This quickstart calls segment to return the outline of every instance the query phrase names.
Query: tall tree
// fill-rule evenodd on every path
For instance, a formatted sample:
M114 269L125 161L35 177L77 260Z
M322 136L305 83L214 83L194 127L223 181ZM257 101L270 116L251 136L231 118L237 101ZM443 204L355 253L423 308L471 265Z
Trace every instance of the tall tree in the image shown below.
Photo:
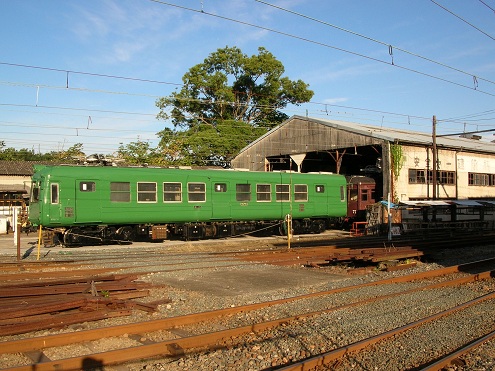
M183 77L183 87L169 96L160 98L155 102L160 111L156 117L163 119L171 119L175 127L190 128L200 124L216 125L227 120L240 121L255 126L272 127L289 117L281 111L289 104L297 105L309 101L315 93L308 89L308 85L301 80L293 81L283 75L285 66L263 47L258 47L258 54L250 57L246 55L237 47L226 47L211 54L200 64L193 66Z
M219 121L216 126L208 124L200 124L183 131L167 129L159 133L161 140L159 144L160 151L160 155L168 164L179 165L216 166L229 167L232 159L242 148L266 132L266 128L257 128L243 122L229 121Z
M151 146L149 142L138 140L125 145L121 142L117 152L118 158L124 160L128 164L141 165L148 164L152 164L157 165L161 163L156 157L156 149Z

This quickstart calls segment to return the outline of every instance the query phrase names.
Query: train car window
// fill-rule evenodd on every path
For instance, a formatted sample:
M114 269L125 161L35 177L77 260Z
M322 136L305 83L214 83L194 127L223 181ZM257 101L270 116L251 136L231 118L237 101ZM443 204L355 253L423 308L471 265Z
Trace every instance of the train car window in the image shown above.
M349 200L352 201L357 201L358 199L358 193L357 189L351 189L349 193Z
M59 202L59 184L55 183L54 183L52 184L51 185L51 204L58 204Z
M340 195L341 201L345 201L345 190L344 186L340 186Z
M361 201L368 201L368 190L361 190Z
M163 183L163 191L164 189L163 200L165 202L181 202L182 200L182 184L180 183Z
M269 184L257 184L257 190L256 188L257 196L257 201L260 202L270 202L271 200L271 185Z
M188 183L188 201L191 202L205 202L206 200L206 187L205 183Z
M216 193L217 192L227 192L227 184L223 183L215 183L214 188Z
M128 182L111 182L110 185L110 201L113 202L130 202L131 198L130 189L130 183Z
M276 187L276 201L283 202L291 201L290 200L290 185L288 184L277 184Z
M34 203L39 201L39 186L37 183L33 182L32 184L31 193L30 202Z
M95 190L95 182L80 182L80 187L79 187L81 192L94 192Z
M251 201L251 185L249 184L236 184L236 200L239 201Z
M325 186L323 185L316 185L315 188L315 192L318 193L324 193L325 191Z
M308 201L308 186L304 184L296 184L294 187L294 200L297 201Z
M156 202L157 200L157 184L153 182L138 182L137 185L137 197L138 203Z

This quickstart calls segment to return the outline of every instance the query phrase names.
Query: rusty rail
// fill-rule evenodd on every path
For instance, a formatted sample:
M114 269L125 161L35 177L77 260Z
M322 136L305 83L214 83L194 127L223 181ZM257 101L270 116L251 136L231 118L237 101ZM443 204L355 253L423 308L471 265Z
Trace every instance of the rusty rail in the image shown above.
M10 370L40 370L51 370L56 368L67 369L79 369L89 358L104 365L119 363L126 361L161 355L176 355L191 347L208 347L223 339L234 336L239 336L254 331L262 331L302 317L308 317L343 308L365 304L372 301L384 299L399 294L395 293L375 298L371 298L337 307L316 312L307 313L275 320L198 336L194 336L152 344L95 354L89 357L84 356L27 366L15 367ZM409 280L404 280L404 277L378 281L371 283L284 299L234 308L229 308L215 311L199 313L191 315L101 329L84 331L16 341L0 343L0 352L7 353L36 350L42 348L98 339L105 337L127 334L140 334L153 331L166 329L214 318L222 315L261 308L267 306L334 292L340 292L374 284L383 284L395 282L402 282L419 279L421 274L408 275ZM405 291L401 294L409 292L459 284L491 277L492 272L484 272L446 282L438 283ZM460 265L435 271L426 272L422 276L427 278L459 271Z
M322 365L326 365L337 360L350 352L357 352L369 346L397 335L414 328L448 315L456 311L458 311L487 300L494 299L495 297L495 291L457 306L403 326L383 333L351 344L343 347L338 348L320 355L303 360L281 368L277 368L277 370L290 371L300 370L302 371L311 369Z

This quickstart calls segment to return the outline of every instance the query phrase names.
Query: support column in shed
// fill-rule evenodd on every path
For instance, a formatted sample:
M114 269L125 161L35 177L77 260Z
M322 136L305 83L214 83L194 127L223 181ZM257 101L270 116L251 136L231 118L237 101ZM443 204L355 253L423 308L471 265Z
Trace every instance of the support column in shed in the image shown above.
M306 153L302 153L304 154L296 154L290 155L291 159L296 163L297 167L296 172L301 172L301 165L306 156Z

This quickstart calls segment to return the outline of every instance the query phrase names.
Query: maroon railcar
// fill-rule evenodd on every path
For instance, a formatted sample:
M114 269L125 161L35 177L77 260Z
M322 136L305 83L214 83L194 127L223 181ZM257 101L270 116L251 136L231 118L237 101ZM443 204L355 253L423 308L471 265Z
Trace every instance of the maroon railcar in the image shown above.
M376 183L374 179L366 176L356 175L356 176L347 176L347 215L344 221L344 226L348 228L356 221L366 221L366 208L367 206L376 202L375 190L376 188Z

